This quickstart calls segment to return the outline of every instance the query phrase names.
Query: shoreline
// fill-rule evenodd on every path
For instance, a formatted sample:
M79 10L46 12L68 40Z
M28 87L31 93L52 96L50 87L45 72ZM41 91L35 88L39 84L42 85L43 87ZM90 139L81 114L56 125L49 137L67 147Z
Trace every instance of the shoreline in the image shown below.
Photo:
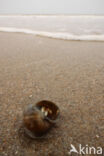
M92 42L93 41L100 42L104 42L104 37L103 33L102 35L78 35L65 33L57 32L51 32L53 33L49 32L41 31L37 31L30 29L23 28L7 27L0 27L0 32L9 33L20 33L28 35L33 35L43 37L55 39L70 41L88 41Z
M99 41L104 41L104 20L104 16L61 16L44 16L46 15L42 16L35 15L31 16L0 16L0 31L13 32L19 32L24 33L38 35L53 38L69 40L77 40L75 41L83 40L96 41L101 40Z

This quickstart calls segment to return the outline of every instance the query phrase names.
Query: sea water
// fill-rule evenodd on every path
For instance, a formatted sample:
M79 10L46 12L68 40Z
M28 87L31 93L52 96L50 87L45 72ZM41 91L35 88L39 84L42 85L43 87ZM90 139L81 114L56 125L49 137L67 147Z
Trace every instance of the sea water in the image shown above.
M36 35L54 38L56 38L68 40L87 40L104 41L104 16L80 15L37 15L1 15L0 18L0 31L9 32L19 32L23 33Z

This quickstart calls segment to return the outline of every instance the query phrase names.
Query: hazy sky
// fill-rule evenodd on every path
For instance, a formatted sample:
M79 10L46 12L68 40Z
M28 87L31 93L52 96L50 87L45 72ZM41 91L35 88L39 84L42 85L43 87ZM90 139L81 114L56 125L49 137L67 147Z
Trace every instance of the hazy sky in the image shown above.
M0 0L0 14L103 14L104 16L104 0Z

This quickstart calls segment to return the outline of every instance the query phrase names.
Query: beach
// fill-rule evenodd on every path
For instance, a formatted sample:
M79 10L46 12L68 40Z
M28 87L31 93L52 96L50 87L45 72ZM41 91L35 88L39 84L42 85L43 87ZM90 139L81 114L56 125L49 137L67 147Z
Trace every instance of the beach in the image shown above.
M0 32L0 156L47 156L67 156L70 149L70 145L73 144L77 149L80 143L83 147L87 145L91 147L93 146L97 149L100 145L104 150L104 42L72 41L54 39L32 35L28 35L20 33L12 33ZM41 100L49 100L55 102L59 106L60 110L60 116L56 126L46 135L46 138L36 139L31 139L24 135L24 131L22 125L22 113L25 107L30 104L33 104Z

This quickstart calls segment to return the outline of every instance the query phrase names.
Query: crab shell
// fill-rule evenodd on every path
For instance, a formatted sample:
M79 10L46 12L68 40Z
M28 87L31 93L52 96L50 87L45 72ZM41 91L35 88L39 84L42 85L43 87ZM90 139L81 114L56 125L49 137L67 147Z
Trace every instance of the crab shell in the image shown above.
M54 125L57 121L57 119L59 115L59 110L58 106L54 103L50 101L44 100L39 102L38 102L34 105L30 105L24 110L23 117L23 121L26 133L31 137L33 138L36 137L41 136L49 131Z

